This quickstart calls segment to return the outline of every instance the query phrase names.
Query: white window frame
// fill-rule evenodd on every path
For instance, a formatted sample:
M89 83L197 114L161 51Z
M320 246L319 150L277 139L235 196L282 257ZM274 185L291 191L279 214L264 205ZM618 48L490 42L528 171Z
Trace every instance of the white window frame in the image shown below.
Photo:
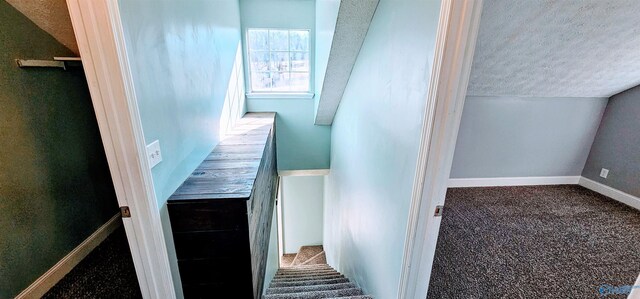
M282 28L266 28L255 27L251 28L247 28L245 32L245 40L247 57L246 62L248 76L247 97L271 97L281 95L298 98L298 97L307 98L313 97L312 88L312 82L313 62L311 54L312 54L312 33L310 29ZM309 39L308 42L308 51L291 51L290 46L291 48L290 42L288 42L288 51L281 51L275 50L272 52L287 52L289 59L289 74L294 73L308 73L308 89L305 91L280 91L276 90L260 91L253 90L253 76L254 70L252 69L251 58L251 54L252 50L249 41L249 32L253 30L262 30L273 31L278 30L280 31L285 30L289 32L289 37L291 31L304 31L308 32ZM291 71L291 61L290 54L293 52L300 52L308 54L309 62L309 69L307 72L297 71ZM262 50L257 50L255 51L268 52L271 60L271 45L269 39L269 34L267 34L267 43L270 49L266 51Z

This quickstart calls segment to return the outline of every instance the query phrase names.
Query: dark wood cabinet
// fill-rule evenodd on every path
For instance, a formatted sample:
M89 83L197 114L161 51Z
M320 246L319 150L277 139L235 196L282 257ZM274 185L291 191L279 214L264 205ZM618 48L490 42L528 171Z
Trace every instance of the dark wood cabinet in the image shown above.
M277 183L275 136L275 113L247 113L201 164L168 200L168 209L185 298L260 298L262 290Z

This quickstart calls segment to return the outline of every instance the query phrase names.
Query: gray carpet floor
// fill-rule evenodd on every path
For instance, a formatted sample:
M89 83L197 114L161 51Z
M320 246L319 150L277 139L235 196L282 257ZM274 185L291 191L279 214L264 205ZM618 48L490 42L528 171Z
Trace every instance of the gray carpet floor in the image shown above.
M429 289L428 298L627 298L623 295L600 296L599 287L604 284L615 285L633 285L640 272L640 212L580 186L564 185L558 186L496 187L482 188L452 188L447 194Z
M124 229L120 227L109 236L46 294L43 298L138 298L142 298Z

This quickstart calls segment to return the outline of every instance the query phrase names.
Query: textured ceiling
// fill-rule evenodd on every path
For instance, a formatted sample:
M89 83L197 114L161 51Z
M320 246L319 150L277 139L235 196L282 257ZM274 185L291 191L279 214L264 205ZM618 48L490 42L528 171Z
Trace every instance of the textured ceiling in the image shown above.
M8 3L14 7L42 29L48 33L65 46L77 54L79 53L72 26L66 2L65 0L7 0Z
M337 111L362 45L364 41L373 17L380 0L341 0L339 8L332 42L325 75L318 105L315 121L315 125L331 125L337 112Z
M607 97L640 84L640 0L517 0L485 0L468 90L468 95L483 96L587 97Z

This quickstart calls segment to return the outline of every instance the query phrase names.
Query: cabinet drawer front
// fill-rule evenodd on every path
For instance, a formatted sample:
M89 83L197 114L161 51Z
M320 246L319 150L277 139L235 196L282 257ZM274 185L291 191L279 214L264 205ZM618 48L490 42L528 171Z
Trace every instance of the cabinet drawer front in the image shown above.
M248 228L246 201L237 199L233 200L221 200L202 202L168 203L168 209L173 233L200 231L227 230L243 230Z
M247 283L248 287L252 288L252 273L250 257L244 258L230 258L212 259L196 260L178 261L178 263L181 279L184 284L207 284L222 283L226 284Z
M208 299L216 298L225 299L229 298L238 299L253 299L253 291L251 285L246 283L243 284L239 283L226 283L224 284L198 284L200 285L183 284L183 292L186 299L193 299L197 298Z
M249 234L247 230L232 230L230 231L194 232L184 233L174 233L174 240L177 256L179 260L193 259L230 257L245 258L250 256Z

